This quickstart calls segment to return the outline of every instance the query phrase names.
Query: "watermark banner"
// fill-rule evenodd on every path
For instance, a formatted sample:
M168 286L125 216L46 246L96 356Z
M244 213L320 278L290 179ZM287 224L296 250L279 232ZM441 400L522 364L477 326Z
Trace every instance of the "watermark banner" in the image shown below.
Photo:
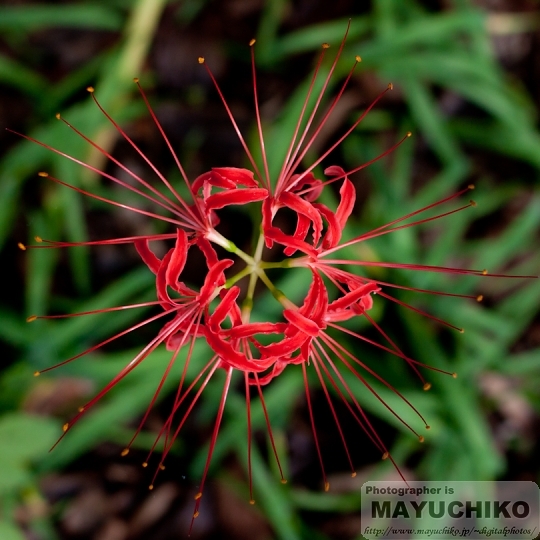
M362 488L362 535L369 540L445 539L458 537L476 539L527 539L534 540L540 533L540 491L537 484L527 481L505 482L462 482L378 481L365 483Z

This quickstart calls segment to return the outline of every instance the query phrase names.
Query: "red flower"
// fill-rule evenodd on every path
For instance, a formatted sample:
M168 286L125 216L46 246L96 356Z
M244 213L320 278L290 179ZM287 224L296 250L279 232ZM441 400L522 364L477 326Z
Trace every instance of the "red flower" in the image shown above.
M341 137L307 169L301 169L304 157L332 113L359 61L358 57L346 80L317 126L312 125L345 42L345 35L329 73L307 119L307 107L327 45L323 48L285 159L277 179L273 182L269 174L259 113L253 51L252 60L256 115L263 160L263 173L259 170L212 73L201 58L219 94L254 170L226 167L215 168L190 182L169 141L136 80L149 111L172 154L187 187L191 199L185 201L176 189L99 104L91 87L89 91L97 105L124 138L152 168L169 192L168 197L62 119L66 124L130 176L135 186L38 141L34 141L154 203L164 212L159 214L107 199L72 186L45 173L41 175L86 195L171 224L171 233L75 243L38 239L33 248L47 247L58 248L82 245L133 244L142 260L155 275L157 301L110 309L159 305L162 312L45 371L74 360L150 322L167 319L154 339L63 428L66 433L81 416L160 345L164 344L172 353L171 359L135 435L122 453L127 454L130 446L144 424L174 363L182 357L183 369L172 411L155 440L166 439L157 474L187 418L217 368L225 370L226 376L203 475L192 516L196 518L234 370L243 373L246 396L248 428L248 457L251 453L250 385L256 387L261 400L272 445L277 459L269 418L261 389L290 365L301 365L311 423L322 471L325 489L329 487L318 442L307 377L308 368L316 373L333 416L354 475L354 465L329 391L328 384L384 457L393 460L368 418L342 373L348 371L423 442L423 436L417 433L393 410L384 403L363 374L368 373L394 392L426 422L409 401L333 336L339 331L403 359L418 375L426 391L430 386L419 373L419 367L430 368L406 356L368 313L377 297L403 305L451 327L456 328L394 298L389 291L393 288L409 288L350 273L341 266L375 266L433 272L486 275L486 271L333 258L340 249L404 228L438 219L474 205L473 201L463 206L432 217L410 221L416 216L465 194L472 186L442 200L347 241L342 242L342 234L354 207L356 194L350 175L390 152L411 134L406 134L398 143L378 157L349 171L335 165L325 168L326 180L317 179L313 171L357 126L369 111L392 86L388 86ZM220 210L231 205L244 205L261 202L261 235L253 255L245 253L217 230ZM276 287L266 273L273 268L290 269L305 268L311 271L311 282L301 306L297 306ZM268 288L282 308L282 317L273 321L253 322L249 318L256 302L255 285L259 280ZM182 273L191 249L197 249L203 254L207 269L203 284L198 291L182 281ZM200 338L206 341L213 353L194 381L186 387L185 379L195 341ZM378 343L340 324L355 317L364 317L379 333L383 343ZM317 201L324 187L335 182L341 182L338 207L334 210ZM296 216L295 232L289 235L274 224L276 215L284 207ZM281 246L287 258L280 262L263 260L264 244L269 248ZM160 260L149 247L154 240L174 241L174 245ZM226 249L232 258L220 258L213 245ZM245 278L249 280L241 302L241 288L236 284ZM175 429L173 423L181 406L186 408ZM236 260L244 263L243 268L235 273L231 269ZM433 291L420 291L451 296L478 297ZM261 339L262 335L274 335L271 344ZM251 469L249 465L249 482L251 491Z

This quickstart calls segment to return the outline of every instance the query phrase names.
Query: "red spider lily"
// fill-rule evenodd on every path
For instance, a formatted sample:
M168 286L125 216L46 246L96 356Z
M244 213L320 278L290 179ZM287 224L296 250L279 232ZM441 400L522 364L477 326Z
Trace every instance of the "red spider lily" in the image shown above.
M325 168L326 180L317 179L313 171L355 129L369 111L393 86L388 86L337 141L307 168L302 168L306 154L334 110L360 60L359 56L335 98L317 123L315 119L345 43L346 33L311 112L306 111L328 44L323 47L281 170L275 182L270 178L258 103L254 53L251 47L255 109L264 170L262 174L211 71L200 57L220 96L253 170L228 167L214 168L191 183L136 78L136 82L156 126L174 158L188 190L190 200L186 200L100 105L92 87L88 89L95 103L120 134L148 164L169 192L168 197L58 115L59 119L131 177L135 186L40 142L33 141L138 194L161 209L160 214L114 201L72 186L43 172L39 174L85 195L171 224L173 232L76 243L37 239L32 248L57 248L87 245L133 244L142 260L155 275L157 301L96 311L100 312L156 305L163 311L47 370L66 364L156 320L167 319L159 333L141 352L63 427L66 433L85 413L162 343L172 352L171 359L136 432L121 454L125 455L142 428L172 368L184 350L183 368L172 409L150 452L163 437L165 447L156 473L163 468L164 460L211 377L219 367L227 372L193 516L197 515L234 370L243 373L246 396L250 498L253 503L251 474L251 428L250 387L255 386L260 398L273 450L280 468L262 388L290 365L301 365L311 425L321 467L325 489L329 489L317 436L308 383L308 369L315 371L336 424L353 474L354 466L330 391L339 398L384 458L394 461L342 374L350 373L423 442L422 437L380 398L366 376L374 378L394 392L429 427L415 407L402 394L333 337L339 331L404 360L419 377L425 391L431 387L420 374L419 367L439 371L406 356L369 314L375 295L404 306L453 328L457 328L393 297L387 290L394 288L481 300L481 297L415 289L376 280L344 270L342 266L369 266L484 276L487 271L332 258L339 249L402 229L442 218L474 205L473 201L465 205L428 218L413 220L417 215L447 203L467 192L473 186L345 242L340 241L347 221L353 211L356 194L350 175L388 154L408 136L376 158L347 172L337 165ZM228 206L261 203L261 235L253 255L246 254L217 230L220 210ZM266 273L271 268L309 268L312 280L300 307L279 291ZM250 322L250 314L256 301L255 286L259 279L282 306L282 319L263 322ZM203 253L207 270L204 282L198 291L180 280L191 248ZM195 342L199 337L206 341L213 353L190 385L185 381ZM384 342L378 343L339 324L355 317L364 317L378 332ZM334 211L316 200L326 185L341 181L339 206ZM296 218L296 231L290 236L274 225L275 215L282 207L291 210ZM263 261L264 245L270 248L279 244L287 258L279 262ZM246 264L242 270L232 274L233 258L220 258L212 245L218 245ZM176 242L160 260L153 252L149 243L158 240ZM240 303L240 280L248 279L245 296ZM262 335L274 335L274 342L263 344ZM330 286L337 290L337 299L329 301ZM38 318L57 318L63 316L42 316ZM179 420L181 406L186 408Z

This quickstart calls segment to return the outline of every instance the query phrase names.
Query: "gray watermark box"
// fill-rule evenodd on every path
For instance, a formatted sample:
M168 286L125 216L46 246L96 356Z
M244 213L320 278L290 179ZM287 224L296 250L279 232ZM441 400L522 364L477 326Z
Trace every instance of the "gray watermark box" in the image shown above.
M377 481L365 483L362 488L362 535L369 540L445 539L458 537L476 539L535 539L540 533L540 491L537 484L528 481L502 482L475 481L463 482Z

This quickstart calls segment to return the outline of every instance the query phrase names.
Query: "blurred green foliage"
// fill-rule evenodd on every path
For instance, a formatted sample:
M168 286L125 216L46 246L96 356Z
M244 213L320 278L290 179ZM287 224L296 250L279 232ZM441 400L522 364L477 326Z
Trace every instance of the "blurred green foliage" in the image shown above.
M530 177L512 177L503 185L487 175L479 179L475 198L478 208L451 216L437 231L436 241L426 250L422 234L430 225L403 230L368 243L371 258L429 265L463 265L498 272L535 274L539 265L540 200L537 180L540 167L540 144L535 106L522 87L505 74L494 55L485 15L469 1L454 1L452 10L429 13L418 0L375 0L371 12L352 18L347 44L331 86L345 77L350 67L346 59L360 53L363 61L359 69L374 73L379 80L392 81L404 104L398 115L380 107L345 142L342 149L351 169L386 149L383 134L412 130L415 136L385 161L374 164L365 173L370 182L370 196L362 213L346 232L371 229L428 204L466 185L472 171L471 148L529 164ZM448 336L434 328L433 322L403 308L391 325L402 328L414 359L440 369L459 372L459 379L432 374L433 390L424 393L411 373L371 349L361 351L366 362L385 363L379 372L419 409L432 427L421 452L415 438L353 377L346 378L366 410L394 426L398 433L392 449L398 463L418 458L416 475L429 480L489 480L505 475L505 457L497 446L487 416L491 409L478 383L483 372L494 372L521 382L515 391L537 412L540 405L535 387L539 383L540 351L513 348L539 314L540 281L456 279L434 274L384 271L377 278L419 288L447 290L461 294L484 293L500 300L489 306L464 300L425 295L420 298L422 310L466 328L465 336ZM104 440L124 445L130 437L130 426L148 405L171 355L162 348L146 360L98 406L47 456L55 421L19 412L35 382L32 373L57 363L133 324L141 315L130 311L57 321L24 322L28 314L62 310L76 312L152 299L153 277L145 268L130 271L96 294L91 285L91 258L84 249L68 254L78 294L77 298L56 298L51 286L62 257L55 250L34 250L24 253L25 305L22 313L9 305L0 306L0 337L18 354L0 374L0 538L21 539L12 510L38 485L43 474L62 469ZM122 124L144 113L133 91L132 76L141 72L165 5L160 0L130 2L0 7L0 29L14 51L37 29L53 27L86 28L123 32L114 45L52 85L23 59L0 55L0 83L29 98L35 120L28 135L84 160L90 149L80 138L66 135L66 127L51 116L58 110L93 140L112 128L90 100L74 102L83 87L96 80L101 104ZM351 513L360 507L358 492L330 494L279 484L274 467L254 449L253 463L256 500L278 539L327 538L302 521L301 511ZM2 157L0 164L0 243L10 252L23 192L36 189L35 174L41 169L89 190L96 182L71 162L29 141L19 140ZM332 20L282 34L281 27L289 1L267 2L258 27L257 63L260 70L270 72L295 54L316 52L322 42L340 43L348 20ZM86 238L85 208L94 207L76 192L49 186L40 208L25 215L29 235L80 242ZM297 371L289 369L264 391L284 466L288 471L286 432L303 383ZM97 389L104 385L138 353L137 349L95 354L42 377L76 377L90 380ZM212 474L228 476L221 464L232 451L246 463L245 426L234 419L245 417L244 397L233 393L228 400L225 417L212 463ZM309 83L308 79L289 99L278 119L264 128L269 162L279 168L295 124ZM525 194L526 202L502 231L484 238L467 235L477 221L494 215ZM478 116L444 116L436 98L442 91L453 93L482 111ZM421 143L433 157L437 173L419 186L415 182L415 155ZM219 381L210 384L200 404L200 420L211 427L220 396ZM392 391L377 381L371 381L378 394L416 428L420 422ZM205 2L187 1L179 7L185 26L205 8ZM199 479L208 448L202 447L188 468L188 475ZM208 353L203 345L196 347L188 378L192 381ZM280 289L294 291L302 280L293 272L279 283ZM253 402L253 424L256 430L266 430L261 406ZM162 394L173 390L182 368L176 365ZM392 465L383 461L371 470L373 479L389 472ZM147 450L154 440L149 432L143 432L137 446ZM403 292L398 298L417 306L418 296ZM53 526L29 524L48 538ZM367 258L359 247L349 249L350 257ZM104 183L98 188L105 197L111 189ZM176 452L183 454L185 443L179 442ZM240 493L248 491L245 484L236 484ZM376 320L387 320L381 309ZM321 76L330 68L324 61ZM272 305L261 297L261 306Z

